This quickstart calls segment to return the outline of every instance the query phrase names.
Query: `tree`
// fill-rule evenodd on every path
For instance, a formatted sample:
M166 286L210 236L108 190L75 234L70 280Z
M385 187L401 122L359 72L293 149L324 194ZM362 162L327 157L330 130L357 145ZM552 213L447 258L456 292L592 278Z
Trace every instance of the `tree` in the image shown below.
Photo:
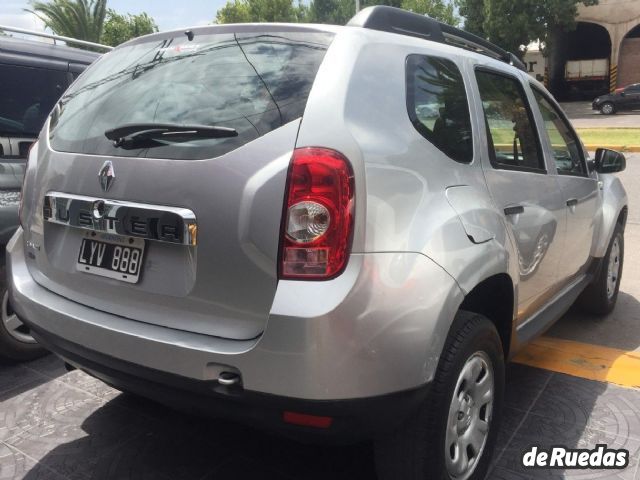
M123 15L119 14L112 9L108 9L107 12L103 35L101 39L102 43L112 46L116 46L128 40L144 35L156 32L158 31L158 27L152 17L144 12L137 15L133 15L128 13Z
M355 0L311 0L309 8L309 21L315 23L320 23L340 25L346 24L355 14Z
M487 0L484 6L484 19L483 28L489 40L514 54L522 56L524 52L519 48L523 45L527 46L530 42L543 37L546 29L544 18L544 2L537 0L522 0L515 2L508 0Z
M31 3L31 9L24 9L37 16L49 28L56 34L97 43L101 40L105 21L107 0L51 0L50 2L36 1Z
M401 6L403 9L429 16L435 19L453 26L458 25L459 20L455 13L453 4L444 0L403 0Z
M220 24L231 23L246 23L251 22L251 20L248 3L246 0L234 0L232 1L228 1L223 7L219 9L216 15L216 23Z
M230 0L216 13L216 23L222 24L226 23L259 22L303 22L307 20L308 8L302 4L294 5L292 0Z
M484 14L484 0L457 0L458 12L464 19L464 29L469 32L477 35L483 37L485 36L484 27L483 27L485 15Z
M361 0L361 8L368 7L366 6L384 5L391 6L399 8L402 6L402 1L404 0Z
M494 43L518 55L523 56L525 51L520 49L533 41L541 40L549 51L553 42L553 32L560 30L569 31L575 28L578 4L593 5L597 4L599 0L520 0L516 3L512 0L457 0L459 12L465 19L465 27L468 31L485 37Z
M458 24L458 19L455 14L454 4L446 0L361 0L361 8L374 5L387 5L402 8L420 14L426 14L446 23L454 25ZM307 18L309 22L342 25L347 23L355 14L355 0L312 0L309 6L309 10Z

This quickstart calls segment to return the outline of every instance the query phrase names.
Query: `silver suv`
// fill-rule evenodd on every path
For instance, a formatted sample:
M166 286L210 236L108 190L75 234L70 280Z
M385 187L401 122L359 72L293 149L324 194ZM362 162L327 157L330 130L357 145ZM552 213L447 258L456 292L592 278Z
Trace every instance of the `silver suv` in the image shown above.
M614 173L625 167L623 155L600 149L592 161L568 120L546 90L519 68L516 58L485 41L422 16L383 6L361 11L346 27L272 24L216 26L151 35L129 42L104 56L80 77L55 107L28 159L20 228L8 246L11 302L36 339L70 363L122 390L301 437L348 440L374 438L379 478L476 480L485 476L496 440L503 402L505 361L562 315L578 297L589 311L603 315L615 305L621 272L627 197Z

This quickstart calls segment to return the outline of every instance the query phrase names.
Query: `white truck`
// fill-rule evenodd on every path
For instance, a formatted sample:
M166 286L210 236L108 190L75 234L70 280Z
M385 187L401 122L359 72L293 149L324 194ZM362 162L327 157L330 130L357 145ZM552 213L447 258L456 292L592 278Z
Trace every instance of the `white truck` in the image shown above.
M602 59L572 60L565 63L565 80L572 96L592 96L601 94L608 91L609 69L609 60L606 58Z

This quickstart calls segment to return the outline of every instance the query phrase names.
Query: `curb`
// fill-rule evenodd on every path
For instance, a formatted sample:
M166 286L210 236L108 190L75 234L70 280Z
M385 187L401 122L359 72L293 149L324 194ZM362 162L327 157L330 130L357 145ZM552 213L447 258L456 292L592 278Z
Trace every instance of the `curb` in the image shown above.
M640 152L640 145L627 146L623 145L596 145L588 144L584 146L590 151L594 151L598 148L605 148L613 150L616 150L624 152Z

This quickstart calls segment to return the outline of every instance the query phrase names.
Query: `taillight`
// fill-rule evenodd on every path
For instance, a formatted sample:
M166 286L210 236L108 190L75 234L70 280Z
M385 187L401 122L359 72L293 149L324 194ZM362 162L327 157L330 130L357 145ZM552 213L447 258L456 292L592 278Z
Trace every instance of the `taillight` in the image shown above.
M25 167L25 172L23 177L21 190L20 194L19 211L19 221L21 226L25 229L26 222L23 218L23 213L24 193L29 163L29 159L32 151L37 142L37 141L31 144L28 149L26 158Z
M309 147L295 150L289 167L280 245L279 277L283 279L329 279L341 273L346 264L351 245L353 225L354 193L354 181L352 169L348 160L339 152L323 148Z

